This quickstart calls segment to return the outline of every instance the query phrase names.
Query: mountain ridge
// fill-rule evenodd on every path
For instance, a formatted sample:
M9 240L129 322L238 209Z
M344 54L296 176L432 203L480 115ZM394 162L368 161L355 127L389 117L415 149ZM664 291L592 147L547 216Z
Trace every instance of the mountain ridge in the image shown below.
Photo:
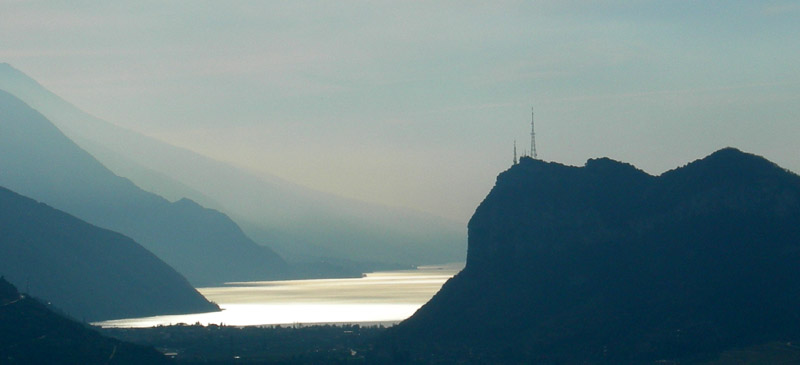
M76 145L42 115L11 94L0 90L0 184L24 195L40 200L98 226L122 233L134 239L183 274L195 285L208 285L231 281L265 280L287 278L293 275L287 264L267 247L257 245L245 235L235 223L222 213L189 203L185 200L173 203L159 196L140 189L128 179L115 175L92 156Z
M24 284L28 293L46 299L75 318L90 321L158 315L218 311L219 307L207 301L177 272L133 240L120 234L94 226L68 214L4 188L0 186L0 274L18 285Z
M427 214L379 206L308 189L276 177L257 176L238 168L131 131L87 114L46 89L40 84L6 63L0 70L0 89L6 89L45 115L71 138L116 173L129 178L137 184L174 200L184 196L227 213L237 221L247 234L260 243L267 244L283 256L303 261L327 257L374 262L389 256L403 264L427 264L460 261L464 258L464 233L459 224Z

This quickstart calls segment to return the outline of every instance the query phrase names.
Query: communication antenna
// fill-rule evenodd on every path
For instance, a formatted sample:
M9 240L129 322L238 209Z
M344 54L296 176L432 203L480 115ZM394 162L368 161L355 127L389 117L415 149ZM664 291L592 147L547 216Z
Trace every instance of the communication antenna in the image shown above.
M537 153L535 141L535 130L534 115L534 111L532 106L531 111L531 148L533 160L538 158Z
M513 157L513 164L516 165L518 163L517 154L516 144L516 140L514 140Z

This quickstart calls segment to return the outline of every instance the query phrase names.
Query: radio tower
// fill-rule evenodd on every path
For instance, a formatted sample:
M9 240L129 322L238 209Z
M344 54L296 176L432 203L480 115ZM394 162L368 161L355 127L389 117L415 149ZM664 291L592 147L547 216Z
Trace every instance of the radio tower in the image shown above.
M538 158L537 153L535 141L535 132L534 115L534 111L532 106L531 111L531 148L533 160Z
M516 140L514 140L513 157L513 164L516 165L518 163L517 154L516 144Z

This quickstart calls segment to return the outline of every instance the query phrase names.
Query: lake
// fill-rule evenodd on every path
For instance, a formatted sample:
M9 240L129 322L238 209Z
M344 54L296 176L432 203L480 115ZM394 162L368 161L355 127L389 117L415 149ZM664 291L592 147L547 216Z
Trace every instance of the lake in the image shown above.
M209 300L218 304L223 311L197 314L171 315L113 320L93 323L102 327L148 327L181 323L192 324L199 323L204 325L213 324L236 326L339 323L392 325L409 317L435 294L445 282L463 268L464 263L419 267L419 269L368 273L361 278L271 281L231 283L218 287L197 288Z

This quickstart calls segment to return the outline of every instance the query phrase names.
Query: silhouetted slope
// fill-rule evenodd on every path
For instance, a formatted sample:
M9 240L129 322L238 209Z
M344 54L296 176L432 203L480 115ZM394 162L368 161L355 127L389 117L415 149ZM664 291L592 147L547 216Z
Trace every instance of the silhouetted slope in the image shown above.
M11 93L44 115L70 138L115 173L130 179L139 186L172 200L187 197L206 206L222 210L235 219L249 235L258 242L267 244L285 257L297 261L313 261L323 258L334 258L333 262L363 261L411 264L427 264L460 261L464 260L465 246L463 223L450 221L422 213L361 202L311 190L275 177L256 176L244 170L168 144L120 127L85 113L44 88L31 78L7 64L0 63L0 88Z
M435 297L408 320L390 331L385 343L397 358L468 359L488 361L595 362L623 363L692 356L734 347L800 337L800 282L792 278L800 277L800 178L762 158L726 148L688 165L653 178L629 165L607 159L591 160L582 169L527 158L502 174L469 223L469 247L467 267L445 285Z
M50 300L56 306L78 319L90 321L155 315L213 311L220 309L205 299L178 273L151 253L130 239L117 233L96 227L65 213L0 187L0 274L18 285L23 285L30 294Z
M134 239L184 275L196 286L230 281L261 280L287 277L287 264L272 251L251 241L227 216L185 200L172 203L154 194L143 191L128 180L115 175L67 138L44 117L10 94L0 90L0 184L20 193L44 202L96 225L122 233Z
M90 328L54 313L37 300L19 294L15 287L0 276L0 363L5 364L153 364L172 363L153 349L104 337Z

